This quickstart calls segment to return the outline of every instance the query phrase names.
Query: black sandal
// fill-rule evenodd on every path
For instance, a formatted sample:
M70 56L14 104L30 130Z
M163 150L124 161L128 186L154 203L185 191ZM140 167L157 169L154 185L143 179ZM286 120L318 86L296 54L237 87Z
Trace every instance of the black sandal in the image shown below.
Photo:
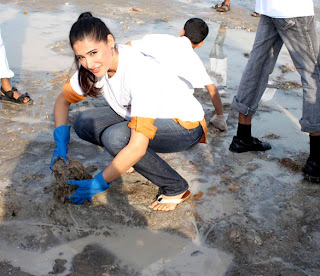
M12 88L11 90L7 91L6 91L1 87L0 100L7 101L18 104L33 104L33 101L28 94L29 93L25 93L21 95L16 99L13 97L14 93L14 91L18 92L17 88L13 87ZM29 100L28 102L24 102L24 98L26 97L30 99Z
M212 9L216 9L221 8L224 4L225 6L225 2L223 0L223 2L219 4L215 4L217 5L211 7Z
M220 12L226 12L230 11L231 8L229 7L232 5L225 4L225 3L224 1L222 6L217 8L216 10Z

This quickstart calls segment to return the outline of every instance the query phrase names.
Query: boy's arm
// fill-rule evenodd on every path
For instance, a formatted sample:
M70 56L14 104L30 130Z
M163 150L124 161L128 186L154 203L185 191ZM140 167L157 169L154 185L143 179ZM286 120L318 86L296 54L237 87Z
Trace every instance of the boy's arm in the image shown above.
M216 114L219 115L223 115L222 103L220 97L220 96L216 87L214 84L209 84L211 85L205 85L205 87L207 90L209 94L213 105L215 109Z
M222 131L228 130L227 129L227 125L224 117L223 112L222 104L220 96L216 87L214 84L209 84L211 85L205 85L205 87L207 90L209 94L213 105L215 109L216 114L210 119L210 122L217 128Z

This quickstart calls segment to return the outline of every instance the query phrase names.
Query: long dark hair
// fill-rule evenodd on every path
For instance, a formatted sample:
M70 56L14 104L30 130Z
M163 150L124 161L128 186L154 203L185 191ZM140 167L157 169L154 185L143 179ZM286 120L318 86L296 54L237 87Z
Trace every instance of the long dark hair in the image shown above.
M103 41L107 42L107 35L112 34L108 28L102 20L98 18L92 16L91 12L85 12L80 15L78 19L73 25L71 29L69 34L69 38L70 44L73 50L73 46L77 41L81 41L86 38L91 39L97 42ZM79 72L78 81L79 79L79 84L84 93L92 97L96 97L100 94L101 88L96 88L95 86L97 79L95 75L91 72L84 68L80 63L75 55L75 63L77 68Z

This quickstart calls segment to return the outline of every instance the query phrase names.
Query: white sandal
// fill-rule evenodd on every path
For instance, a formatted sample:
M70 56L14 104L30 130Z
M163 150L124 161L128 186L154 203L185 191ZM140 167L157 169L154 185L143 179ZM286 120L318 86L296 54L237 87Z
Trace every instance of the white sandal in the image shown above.
M182 203L188 199L190 197L191 193L188 189L183 195L181 199L176 199L178 198L174 199L164 199L160 194L157 198L157 202L161 204L172 203L176 204L178 205Z

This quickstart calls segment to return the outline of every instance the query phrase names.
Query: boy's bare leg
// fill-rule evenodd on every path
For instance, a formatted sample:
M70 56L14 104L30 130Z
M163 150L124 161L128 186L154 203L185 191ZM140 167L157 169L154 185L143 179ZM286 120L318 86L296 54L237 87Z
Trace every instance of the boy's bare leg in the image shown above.
M247 125L251 125L252 116L245 115L241 113L239 113L239 117L238 120L239 124Z

